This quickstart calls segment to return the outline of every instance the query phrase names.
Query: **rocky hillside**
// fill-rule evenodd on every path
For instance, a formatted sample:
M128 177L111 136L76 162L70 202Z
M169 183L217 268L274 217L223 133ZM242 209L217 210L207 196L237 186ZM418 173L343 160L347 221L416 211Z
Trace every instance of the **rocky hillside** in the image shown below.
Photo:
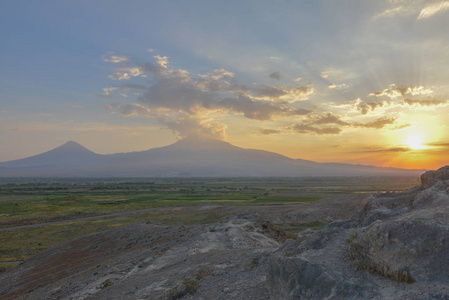
M37 254L15 268L0 274L0 299L259 299L449 299L449 165L436 171L429 171L421 176L422 185L401 193L383 193L368 195L339 196L301 205L282 207L237 208L235 214L211 224L190 226L164 226L147 223L139 223L87 236L59 245ZM330 222L323 230L308 229L299 233L296 239L279 229L278 224L301 220Z
M270 295L276 299L449 299L449 165L436 171L429 171L421 176L421 186L399 193L376 194L371 197L353 220L332 222L328 227L320 231L306 231L300 234L300 238L295 241L289 240L280 248L270 261L268 270L267 285Z

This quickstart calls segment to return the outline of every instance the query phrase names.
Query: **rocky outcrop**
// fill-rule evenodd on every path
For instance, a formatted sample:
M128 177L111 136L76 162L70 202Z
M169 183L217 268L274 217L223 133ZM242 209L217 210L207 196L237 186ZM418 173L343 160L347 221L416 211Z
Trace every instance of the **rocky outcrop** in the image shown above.
M351 299L370 298L371 294L370 288L355 278L345 278L342 274L337 271L327 271L318 264L311 263L308 261L299 257L291 258L287 258L278 256L271 260L268 268L267 287L274 299L330 299L334 298L341 299Z
M298 235L297 241L287 241L270 261L266 284L272 298L277 299L361 299L373 297L377 299L447 299L447 290L449 282L449 165L438 170L427 172L421 176L421 185L401 193L380 193L371 197L353 220L333 222L321 231L306 231Z
M426 189L432 186L436 183L441 181L445 181L449 180L449 166L446 166L434 171L428 171L421 175L421 187L422 189Z

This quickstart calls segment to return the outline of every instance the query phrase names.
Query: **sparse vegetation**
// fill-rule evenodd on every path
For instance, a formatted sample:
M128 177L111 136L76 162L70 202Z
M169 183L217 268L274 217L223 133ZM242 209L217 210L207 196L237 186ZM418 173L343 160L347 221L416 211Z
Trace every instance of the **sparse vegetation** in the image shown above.
M350 244L351 243L358 237L358 232L356 231L352 233L348 239L346 239L346 243Z
M3 230L0 248L0 268L11 268L28 257L52 246L90 233L98 232L133 223L145 221L169 225L187 225L212 223L224 216L226 212L200 211L172 211L169 207L204 205L225 205L229 206L252 205L278 205L310 202L320 199L323 194L368 192L388 190L393 191L406 189L416 184L416 178L409 177L390 179L386 177L360 178L345 177L329 177L325 178L245 178L241 179L215 178L125 179L0 179L0 229L33 224L42 224L42 226ZM314 222L277 224L285 233L285 238L296 238L296 233L308 228L317 229L324 227L327 223ZM166 207L167 209L151 212L141 212L144 209ZM66 221L68 223L50 224L57 221ZM89 219L84 218L99 216L103 218ZM130 213L127 215L117 215L122 213Z
M107 288L108 287L112 285L112 281L111 279L107 279L98 287L101 289Z
M198 289L200 284L200 280L208 276L213 275L212 271L208 269L200 269L199 271L192 275L183 279L182 283L170 289L167 294L167 300L175 300L180 298L188 294L194 294Z

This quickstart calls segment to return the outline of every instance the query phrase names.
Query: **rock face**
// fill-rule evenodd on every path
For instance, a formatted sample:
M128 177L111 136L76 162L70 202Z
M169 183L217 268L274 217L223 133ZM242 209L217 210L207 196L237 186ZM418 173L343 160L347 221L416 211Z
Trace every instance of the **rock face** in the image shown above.
M367 298L370 294L369 287L365 286L360 280L347 278L337 271L328 271L320 265L312 263L299 257L295 259L276 257L269 264L267 281L269 286L269 290L275 299L327 299L331 298L344 299L350 299Z
M435 171L429 171L421 176L422 186L396 196L373 199L365 208L362 214L361 223L368 226L362 230L356 239L350 244L349 251L350 257L355 260L358 266L374 270L385 276L391 277L399 281L440 281L449 282L449 226L448 222L449 218L449 167L447 166Z
M277 299L363 299L367 298L386 299L449 299L447 292L449 282L449 165L438 170L427 172L421 176L421 185L401 193L386 193L373 195L352 221L341 221L332 223L326 228L320 231L306 231L298 235L297 241L289 241L282 246L270 262L266 284L272 298Z

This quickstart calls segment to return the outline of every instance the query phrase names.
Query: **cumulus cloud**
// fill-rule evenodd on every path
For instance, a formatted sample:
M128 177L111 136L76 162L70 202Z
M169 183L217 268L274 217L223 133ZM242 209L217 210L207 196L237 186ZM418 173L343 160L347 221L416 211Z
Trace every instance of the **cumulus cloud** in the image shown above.
M423 19L425 19L434 16L434 15L445 11L449 9L449 1L439 1L437 2L432 2L427 4L421 11L418 17L418 20Z
M281 73L278 71L274 72L269 75L269 78L277 80L279 80L283 77L281 77Z
M216 69L211 72L204 74L200 74L199 77L206 79L211 79L216 81L223 80L223 79L228 80L234 77L234 73L228 71L224 69Z
M97 96L103 98L107 98L111 97L111 92L112 92L118 89L118 87L110 87L106 88L103 88L103 93Z
M381 101L379 102L359 102L357 105L358 110L364 115L368 113L369 111L373 111L380 107L383 107L389 104L385 101Z
M167 116L160 116L157 118L160 123L164 125L171 130L181 138L189 136L198 136L209 137L219 139L224 139L226 136L226 130L227 126L225 124L208 120L203 119L183 113L182 114Z
M194 75L185 70L170 67L168 56L154 55L154 61L139 65L124 64L114 68L113 74L108 77L114 80L129 80L136 77L149 77L147 84L124 84L119 87L123 91L135 90L142 94L138 98L139 104L112 105L111 109L126 116L141 114L155 119L165 126L180 133L186 131L180 126L197 127L196 132L216 136L224 136L225 127L203 116L210 114L224 115L229 113L242 116L249 119L264 121L271 120L276 117L301 116L309 114L310 110L290 106L291 102L303 100L313 93L313 88L310 84L303 86L248 86L240 84L234 77L234 73L224 69L216 69L207 73Z
M115 67L115 72L112 74L108 76L110 78L114 80L128 80L132 78L132 77L136 77L140 76L145 77L143 73L141 68L138 67L120 66L116 68Z
M344 84L335 85L337 84L329 84L328 87L330 89L341 89L348 88L348 85L343 83Z
M390 87L381 91L370 93L369 96L381 97L384 96L388 97L391 99L399 97L402 97L408 94L411 95L428 95L433 93L432 89L421 86L400 87L395 84L391 84Z
M105 62L118 63L126 62L130 60L130 58L126 56L122 55L117 55L113 52L109 52L103 55L103 59Z

